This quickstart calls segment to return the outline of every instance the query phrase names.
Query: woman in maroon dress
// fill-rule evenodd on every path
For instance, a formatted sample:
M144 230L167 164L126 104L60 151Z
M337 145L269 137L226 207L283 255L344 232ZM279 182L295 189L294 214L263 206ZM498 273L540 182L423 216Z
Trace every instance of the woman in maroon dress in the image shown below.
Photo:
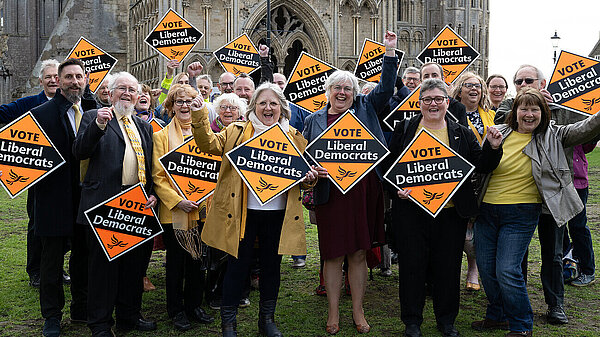
M367 278L366 251L377 244L383 244L384 238L383 215L383 195L380 172L373 170L364 177L344 195L326 179L320 179L314 190L316 220L318 228L320 253L324 263L323 271L329 307L326 331L330 334L336 334L339 330L339 300L342 281L342 262L347 256L349 266L348 271L352 298L353 318L355 327L360 334L370 332L370 327L366 321L363 309L363 301ZM352 73L345 71L337 71L328 77L325 83L327 102L326 107L309 116L305 121L304 136L309 142L316 138L330 125L346 111L352 110L357 118L385 145L385 141L379 123L377 112L381 111L393 93L398 61L394 51L397 39L395 33L387 32L384 41L386 50L383 62L381 79L378 85L367 95L359 94L358 80ZM328 177L326 168L318 167L319 177L324 178Z

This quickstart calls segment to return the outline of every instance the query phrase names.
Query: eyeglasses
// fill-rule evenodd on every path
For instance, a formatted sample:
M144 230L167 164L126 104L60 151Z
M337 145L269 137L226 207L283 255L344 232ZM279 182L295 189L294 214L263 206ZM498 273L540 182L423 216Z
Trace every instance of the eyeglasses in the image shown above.
M407 77L405 77L404 80L406 82L419 82L419 78Z
M353 87L347 86L344 87L339 85L336 85L331 88L335 91L353 92Z
M490 85L490 90L503 90L507 89L507 86L503 85L492 85L491 87Z
M236 106L220 105L220 109L224 111L228 109L231 111L237 111L238 109L238 107Z
M539 79L536 78L527 78L523 79L515 79L514 83L517 85L521 85L523 82L523 81L527 84L531 84L535 81Z
M131 94L138 93L138 92L137 88L129 87L130 88L126 87L119 86L121 87L116 87L115 89L121 92L127 92Z
M279 105L278 103L274 102L261 101L256 103L259 107L263 108L263 109L267 107L267 103L271 109L274 109L278 107Z
M189 106L191 106L192 102L192 100L176 100L174 103L178 106L184 106L182 105L187 104Z
M481 88L481 84L479 83L463 83L463 87L468 88L466 89L470 89L474 87L474 88L479 89Z
M228 87L226 86L233 87L234 83L235 82L224 82L219 84L223 87Z
M420 98L421 102L425 105L430 105L432 102L433 100L436 104L440 104L449 97L445 96L437 96L435 97L426 97Z

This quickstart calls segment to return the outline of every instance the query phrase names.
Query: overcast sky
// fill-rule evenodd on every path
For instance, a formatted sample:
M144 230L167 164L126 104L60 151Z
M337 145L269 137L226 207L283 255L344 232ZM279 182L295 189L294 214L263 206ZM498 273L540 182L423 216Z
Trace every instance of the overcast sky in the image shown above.
M528 63L540 67L548 80L554 68L552 60L553 50L550 38L556 30L560 40L559 48L579 55L588 56L600 37L600 0L594 0L490 0L489 74L498 73L504 75L511 83L514 73L520 64ZM509 90L514 92L514 86L509 83Z

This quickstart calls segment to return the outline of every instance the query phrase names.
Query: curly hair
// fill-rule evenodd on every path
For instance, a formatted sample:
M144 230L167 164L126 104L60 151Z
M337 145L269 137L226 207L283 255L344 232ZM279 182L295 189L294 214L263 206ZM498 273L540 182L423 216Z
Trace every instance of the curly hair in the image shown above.
M467 80L474 78L481 84L481 97L477 105L485 111L489 111L492 107L491 101L489 97L489 91L486 82L481 77L477 75L472 72L465 72L454 82L452 88L450 92L450 96L459 101L461 101L460 95L464 84Z
M175 113L174 112L173 107L177 96L181 94L189 95L190 97L194 98L198 96L198 92L194 88L189 85L185 84L176 84L172 85L168 92L167 97L163 103L163 105L167 112L169 117L173 118Z

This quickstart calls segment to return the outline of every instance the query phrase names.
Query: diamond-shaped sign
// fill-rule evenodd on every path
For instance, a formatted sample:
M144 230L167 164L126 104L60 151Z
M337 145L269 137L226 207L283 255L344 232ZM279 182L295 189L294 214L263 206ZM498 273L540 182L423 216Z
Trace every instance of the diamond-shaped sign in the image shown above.
M309 170L309 165L293 142L288 137L277 123L260 134L255 136L227 153L226 155L257 200L263 205L290 189L302 179Z
M372 82L379 82L381 75L384 53L385 55L385 45L370 39L365 39L357 65L356 65L354 73L356 77L362 80ZM396 49L395 52L401 65L405 52L397 49Z
M547 87L547 90L551 93L554 103L573 111L587 116L592 115L600 111L600 63L598 60L568 52L561 51L557 61L552 75Z
M157 235L163 232L160 222L152 208L145 209L144 206L148 200L146 193L140 182L130 188L101 203L86 211L84 213L95 235L103 249L109 261L111 261L152 239Z
M191 137L176 148L159 158L159 162L171 180L181 196L188 200L199 202L203 201L214 192L221 164L221 157L208 154L201 151L197 146L193 137Z
M177 13L173 9L169 9L158 23L146 38L145 41L154 49L168 59L175 59L181 62L201 39L203 34Z
M285 95L289 101L311 112L315 112L326 106L327 102L325 95L325 91L324 84L329 75L330 75L338 69L303 51L295 66L284 90Z
M409 198L416 203L432 216L436 217L458 189L474 170L474 166L424 128L416 136L384 176L387 181L400 190L410 189Z
M243 34L238 37L224 46L213 52L215 57L227 72L230 72L237 76L241 73L245 73L249 74L260 68L260 56L257 49L246 34Z
M152 118L150 122L149 122L151 125L153 129L153 133L157 132L163 129L163 126L155 119L157 118Z
M55 148L50 139L30 112L28 112L19 118L10 123L0 130L0 169L3 173L0 178L0 182L11 198L14 198L62 165L65 161L60 153Z
M330 179L339 190L345 194L349 190L379 163L390 151L378 140L352 112L347 111L333 123L318 137L312 141L306 149L306 153L319 165L327 169Z
M416 58L423 63L434 62L442 65L444 72L444 78L447 84L451 84L464 70L478 58L480 54L449 26L447 24Z
M85 64L85 73L90 73L89 78L89 86L91 91L95 93L106 76L115 66L118 60L98 47L88 40L81 36L80 38L68 55L66 59L73 58L79 59Z
M409 119L418 114L420 114L420 108L419 99L420 89L420 85L414 90L383 120L384 124L389 128L389 131L393 131L397 123L405 119Z

